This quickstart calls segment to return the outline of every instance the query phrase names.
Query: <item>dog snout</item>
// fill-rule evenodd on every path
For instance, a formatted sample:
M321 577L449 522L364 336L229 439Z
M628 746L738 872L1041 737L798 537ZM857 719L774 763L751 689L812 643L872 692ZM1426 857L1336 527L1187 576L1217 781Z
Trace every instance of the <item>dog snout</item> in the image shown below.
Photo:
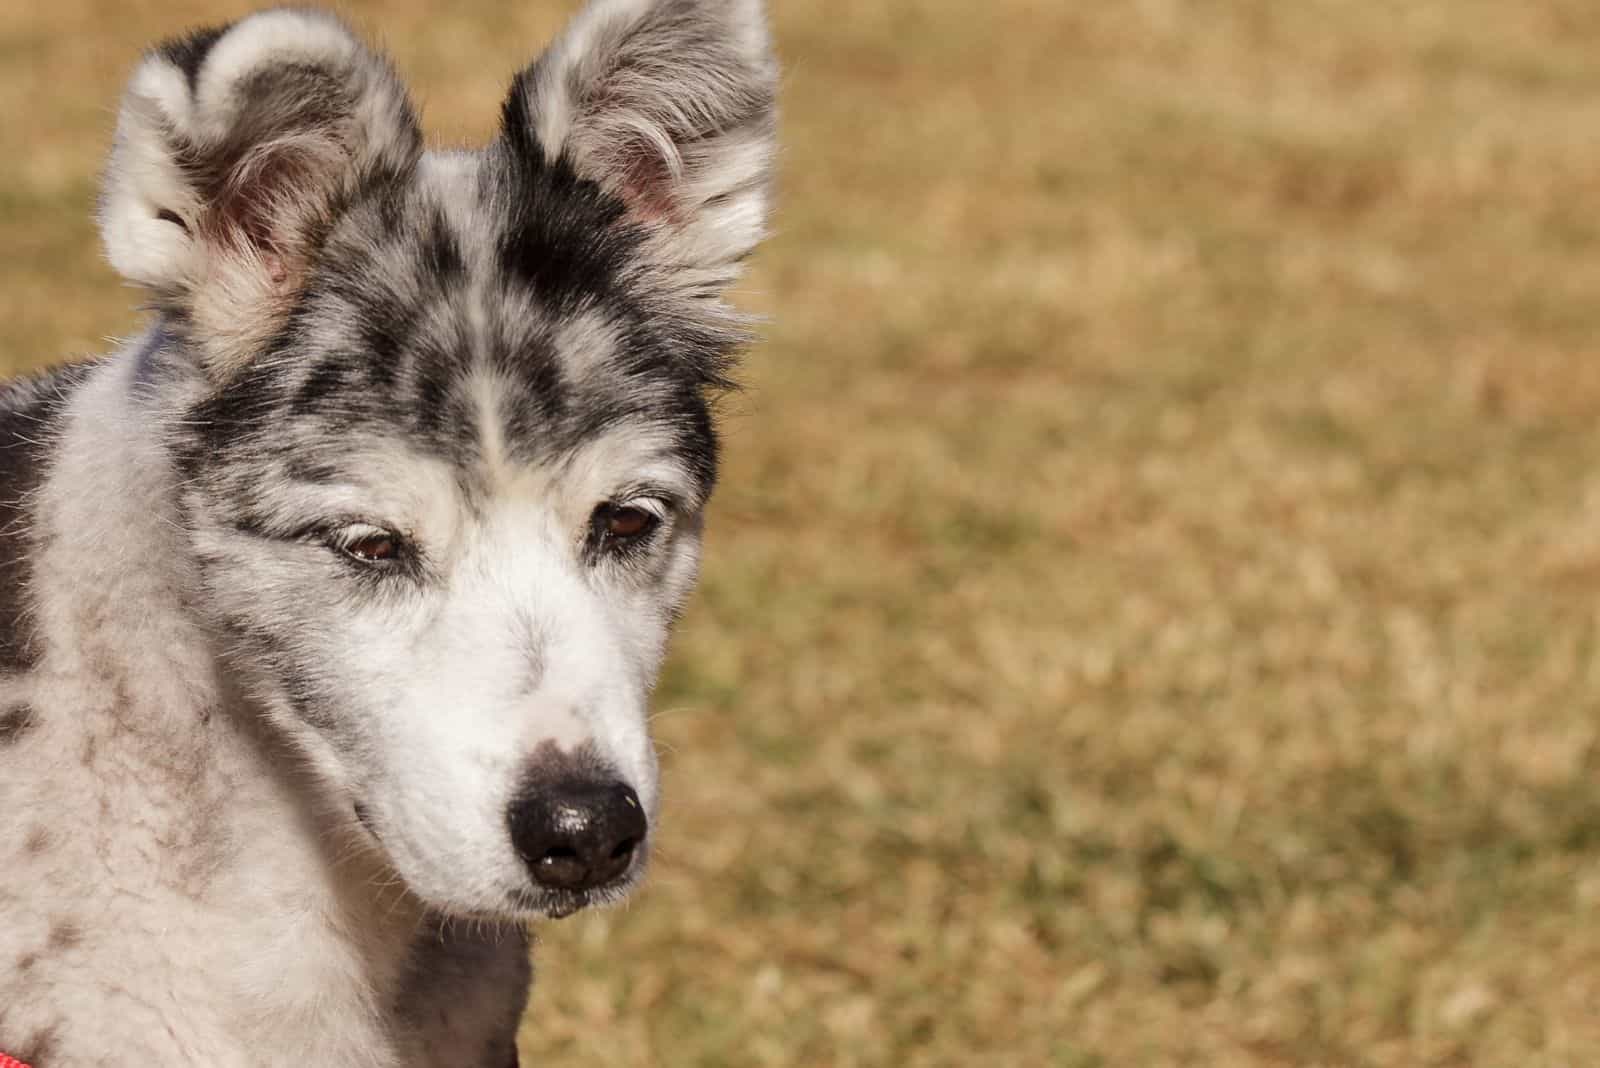
M531 792L512 803L508 817L512 842L538 884L548 889L578 891L600 888L618 880L627 871L649 828L641 801L632 787L620 782L568 783Z

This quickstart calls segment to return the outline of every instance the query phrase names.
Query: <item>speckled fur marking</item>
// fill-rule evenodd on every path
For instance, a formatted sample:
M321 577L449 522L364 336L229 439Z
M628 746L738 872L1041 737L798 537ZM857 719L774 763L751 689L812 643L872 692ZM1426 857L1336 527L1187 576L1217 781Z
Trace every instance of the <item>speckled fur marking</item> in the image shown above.
M539 59L510 78L496 136L480 150L430 151L394 67L329 14L283 8L179 36L144 53L122 101L97 217L110 261L154 309L149 327L115 354L0 388L0 824L0 1049L45 1068L108 1064L507 1068L531 979L527 921L618 901L643 877L652 838L630 831L620 865L587 885L554 885L518 847L513 812L595 783L622 792L651 827L660 795L646 701L699 562L704 509L718 476L715 398L729 384L746 325L722 297L764 234L774 145L776 72L760 0L593 0Z

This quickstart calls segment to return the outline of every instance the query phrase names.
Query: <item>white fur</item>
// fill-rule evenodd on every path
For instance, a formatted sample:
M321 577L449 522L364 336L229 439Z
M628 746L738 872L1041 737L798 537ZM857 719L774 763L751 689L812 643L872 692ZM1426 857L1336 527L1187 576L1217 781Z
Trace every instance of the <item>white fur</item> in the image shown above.
M93 369L60 415L48 475L32 500L28 596L43 658L0 678L0 714L25 701L38 718L0 753L0 811L27 853L0 853L0 1038L49 1043L43 1068L107 1064L392 1068L481 1063L512 1040L529 976L523 922L547 909L508 830L508 811L540 758L581 751L634 791L653 826L660 795L646 708L673 618L696 578L707 480L671 427L645 417L532 459L505 430L514 395L502 365L481 358L465 381L480 426L476 465L408 440L408 411L331 442L347 465L337 478L277 477L275 438L240 466L253 494L246 507L219 488L233 470L180 480L176 456L196 414L248 369L298 384L304 369L262 347L294 301L311 253L340 246L359 263L384 245L369 232L338 246L309 221L368 169L395 168L464 235L490 234L504 205L476 197L482 167L506 162L494 152L421 155L407 103L388 66L327 15L278 11L247 17L214 42L191 81L166 53L151 53L134 74L120 112L100 216L109 259L186 332L180 344L159 327ZM707 305L762 231L771 156L773 70L761 8L754 0L596 0L534 69L529 121L544 151L614 190L648 231L638 310L674 323L727 313ZM417 335L455 340L481 355L495 338L554 348L569 384L607 375L628 335L602 302L562 315L500 279L492 242L463 241L471 284L427 295L396 281L398 299L418 298ZM375 588L321 535L295 534L330 519L359 533L394 532L425 548L425 576ZM256 75L277 65L318 70L353 91L345 111L285 106L262 117ZM636 505L661 521L656 534L626 560L593 552L587 533L598 502ZM300 656L293 674L250 650L248 622ZM333 316L306 330L312 348L350 347L351 323ZM649 849L643 842L626 877L587 900L616 899L638 879ZM263 186L241 223L216 199ZM628 382L629 401L645 408L668 380ZM211 152L217 174L178 165Z
M229 677L211 636L182 603L194 584L176 515L147 503L173 499L173 475L156 441L163 411L140 393L132 349L104 366L74 400L36 522L71 535L51 538L36 558L34 587L47 658L25 681L0 684L0 699L29 701L41 708L38 748L48 759L0 781L0 810L44 815L97 806L95 835L64 837L43 870L0 871L0 900L23 900L0 928L0 961L43 946L61 905L29 892L38 880L105 871L91 898L72 901L70 916L94 947L89 957L62 954L37 963L26 985L6 988L6 1021L102 1021L59 1037L55 1065L122 1063L146 1057L169 1065L412 1065L389 1012L428 906L466 915L505 915L507 897L529 878L505 831L504 813L522 761L545 744L594 747L636 790L653 821L659 795L644 703L665 647L668 606L680 602L695 577L698 530L670 540L658 587L587 573L569 534L594 501L616 493L620 472L688 500L695 490L664 439L625 430L597 439L559 469L498 467L487 507L469 508L449 470L394 443L372 449L363 485L316 487L288 506L336 515L350 506L392 518L433 545L445 582L334 623L293 553L267 554L220 531L198 531L200 545L235 555L232 593L262 599L346 667L338 682L369 725L367 765L354 769L278 708L279 734L251 725L250 679ZM356 792L370 801L379 844L330 816ZM200 856L221 844L202 872L151 865L151 858ZM215 816L196 841L194 805ZM497 961L493 926L477 952ZM527 642L537 643L539 671L529 676ZM88 618L120 622L86 630ZM329 834L340 863L328 866Z
M65 953L36 964L32 975L6 989L5 1022L75 1020L81 1027L57 1038L57 1066L151 1062L220 1065L330 1063L374 1068L396 1064L380 992L397 980L421 907L404 890L376 891L382 873L364 853L329 871L294 773L262 775L260 745L246 725L214 713L211 730L196 731L202 712L229 702L208 638L176 601L185 587L172 517L147 505L170 496L170 471L160 458L150 413L129 406L134 361L127 357L106 365L76 398L60 444L57 474L41 496L39 524L72 535L52 540L35 560L38 615L48 651L39 670L3 694L40 707L36 751L44 762L0 779L0 812L36 814L93 812L97 834L58 833L44 872L0 871L0 896L19 900L0 927L0 959L9 962L43 946L64 903L34 892L38 879L66 879L75 887L68 915L95 949L86 961ZM190 853L196 803L216 815L207 832L231 854L213 873L152 867L149 858ZM192 776L182 808L171 793L173 775ZM119 626L84 629L90 618L123 619ZM248 863L249 854L273 859L270 865Z
M357 742L368 757L362 768L306 739L332 795L367 799L374 828L399 875L427 902L463 914L500 914L529 876L505 831L504 814L526 760L549 740L566 752L588 742L634 787L650 815L657 804L656 768L646 733L646 699L664 647L668 620L661 606L682 597L694 579L695 553L675 557L660 575L663 587L638 588L624 576L594 578L572 537L596 502L616 494L620 474L689 496L690 483L649 436L634 430L599 438L558 471L494 465L483 472L496 480L487 500L469 508L450 468L393 442L353 456L370 475L360 485L313 487L296 505L306 513L378 515L428 546L436 576L423 591L398 593L363 608L336 589L316 590L301 548L250 554L215 593L222 611L262 597L291 630L313 638L342 672L327 682L365 731ZM250 550L236 535L222 528L200 532L202 547L235 557ZM288 731L300 731L292 710L279 707L279 723Z
M176 285L193 271L194 246L188 233L157 216L164 208L191 222L198 216L197 198L180 171L161 128L164 120L185 127L189 120L189 96L182 72L165 62L145 62L134 75L119 115L108 173L117 177L106 185L100 212L102 233L110 264L127 279L155 290Z

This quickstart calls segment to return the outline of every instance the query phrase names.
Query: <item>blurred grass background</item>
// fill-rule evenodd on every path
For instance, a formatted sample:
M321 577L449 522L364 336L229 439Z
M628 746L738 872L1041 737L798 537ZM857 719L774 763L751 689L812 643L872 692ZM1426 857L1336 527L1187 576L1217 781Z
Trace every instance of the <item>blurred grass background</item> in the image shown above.
M708 568L659 696L667 822L651 884L627 909L547 925L523 1054L536 1065L1574 1065L1600 1063L1600 351L1600 7L1588 0L1147 0L1107 5L1048 0L778 0L774 16L787 68L782 210L742 301L773 317L727 419L729 464L710 527ZM0 9L0 359L15 370L101 350L138 319L101 259L88 214L120 84L145 42L246 10L236 2L56 0ZM507 81L576 4L389 2L345 8L389 43L444 143L486 137Z

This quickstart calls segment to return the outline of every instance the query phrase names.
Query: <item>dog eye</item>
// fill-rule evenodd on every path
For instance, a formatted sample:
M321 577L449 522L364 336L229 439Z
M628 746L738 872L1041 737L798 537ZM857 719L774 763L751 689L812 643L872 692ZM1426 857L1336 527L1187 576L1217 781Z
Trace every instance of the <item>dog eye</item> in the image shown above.
M394 558L397 554L397 544L392 537L385 535L374 535L362 539L347 546L345 551L358 559L375 562Z
M657 517L638 508L624 507L614 509L610 512L607 522L607 533L616 538L633 538L645 534L658 523Z
M398 536L385 531L368 529L336 542L335 547L347 556L364 563L379 564L396 560L401 556L402 542Z
M592 527L602 544L620 546L628 543L640 541L654 531L661 521L658 515L642 507L605 502L597 507L592 518Z

